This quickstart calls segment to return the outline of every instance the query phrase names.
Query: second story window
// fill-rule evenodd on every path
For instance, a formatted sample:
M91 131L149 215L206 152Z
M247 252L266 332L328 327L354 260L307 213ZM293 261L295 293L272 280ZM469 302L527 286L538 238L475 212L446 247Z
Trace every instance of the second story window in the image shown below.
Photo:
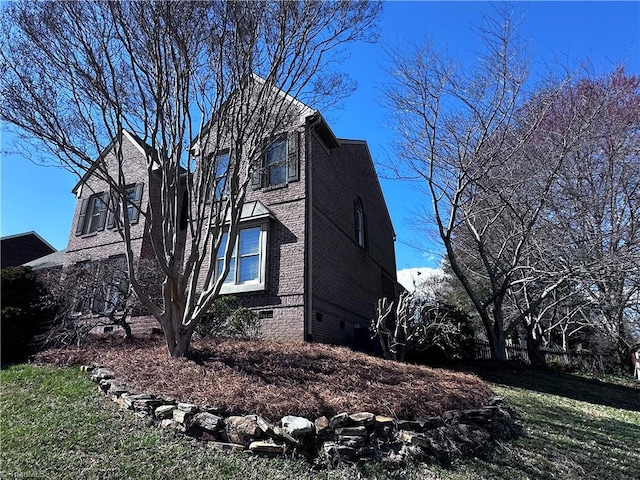
M138 221L139 217L142 193L142 183L138 184L127 187L126 192L126 207L127 217L130 223L134 224Z
M355 240L362 248L366 248L366 218L364 212L363 206L361 200L358 198L354 203L354 213L355 235Z
M276 139L267 147L261 160L261 164L257 166L252 178L252 185L254 189L273 186L282 185L299 180L299 132L291 132L287 135L284 135Z
M115 227L114 214L117 197L106 192L101 192L92 195L88 198L83 199L76 227L76 236L91 234L102 231L106 228L110 229ZM131 225L136 224L139 220L143 188L143 183L138 183L127 187L125 191L125 203L124 210L126 217Z
M82 201L81 208L76 229L76 235L83 235L93 233L99 231L104 230L107 212L109 197L107 193L102 192L93 195L87 198Z
M268 148L265 157L265 173L267 186L278 185L286 183L287 144L285 137L274 142Z
M229 162L229 153L223 153L215 156L215 173L213 193L215 199L221 199L228 195L229 191L229 185L227 180L228 176Z

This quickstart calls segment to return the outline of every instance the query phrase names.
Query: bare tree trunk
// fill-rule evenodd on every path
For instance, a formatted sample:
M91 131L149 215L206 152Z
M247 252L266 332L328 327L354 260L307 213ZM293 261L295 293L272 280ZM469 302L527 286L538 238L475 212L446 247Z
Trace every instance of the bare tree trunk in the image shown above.
M542 331L538 323L534 321L525 322L525 326L527 345L527 351L531 366L540 367L546 366L546 359L544 354L541 350L543 345L542 338Z
M174 348L172 352L170 352L172 357L176 358L183 357L187 357L190 351L189 349L192 333L191 333L184 329L180 329L176 332L175 337Z
M506 337L502 328L498 327L493 329L493 335L489 337L489 341L491 349L492 360L501 361L506 361Z

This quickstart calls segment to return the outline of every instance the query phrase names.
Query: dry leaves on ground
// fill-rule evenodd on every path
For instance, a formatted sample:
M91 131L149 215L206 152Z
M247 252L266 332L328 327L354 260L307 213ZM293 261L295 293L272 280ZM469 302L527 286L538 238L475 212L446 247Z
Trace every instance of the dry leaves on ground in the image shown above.
M224 340L217 342L209 340L193 341L191 359L176 359L169 356L165 347L156 337L126 342L102 339L93 341L81 348L44 351L36 356L35 361L60 365L99 363L113 370L119 380L138 390L203 405L215 405L233 414L257 413L276 421L286 414L300 415L313 419L323 415L330 416L340 412L368 411L401 419L413 419L442 413L447 410L473 408L484 405L492 393L486 383L472 375L441 369L395 362L352 351L348 348L317 344L296 344L261 341Z

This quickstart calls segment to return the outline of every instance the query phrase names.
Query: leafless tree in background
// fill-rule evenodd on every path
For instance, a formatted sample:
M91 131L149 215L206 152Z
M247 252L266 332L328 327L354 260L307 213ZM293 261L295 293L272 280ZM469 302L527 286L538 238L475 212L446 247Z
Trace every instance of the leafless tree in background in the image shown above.
M499 11L481 32L484 51L477 65L463 67L446 58L430 44L416 46L409 52L394 52L392 80L385 93L400 137L396 173L398 177L419 182L432 204L421 221L425 224L433 223L444 246L451 271L463 287L483 325L494 359L505 360L505 339L524 325L533 348L538 350L541 343L540 321L553 305L553 296L572 281L574 286L579 273L595 265L593 259L580 264L572 249L577 240L559 232L557 221L567 207L561 193L573 174L570 170L597 127L611 112L609 100L614 93L611 83L604 85L594 96L583 89L586 81L576 81L569 76L545 79L532 87L527 72L527 63L508 11ZM620 132L621 141L634 146L634 137ZM594 295L598 289L594 282L585 287ZM628 183L627 198L638 188ZM624 263L631 270L637 272L637 268ZM605 274L612 281L616 274ZM619 204L611 211L621 211ZM585 302L593 302L582 295Z
M1 118L29 143L26 150L43 152L80 176L93 166L93 174L107 182L115 199L116 225L124 240L129 277L135 294L162 326L171 356L186 356L194 329L217 297L229 265L247 187L267 137L282 129L292 115L299 115L297 99L317 107L330 104L350 92L353 85L338 70L347 43L375 38L374 24L382 6L378 3L362 1L344 2L299 1L295 2L246 1L236 2L20 2L3 5L0 65ZM156 178L160 201L140 212L149 226L155 258L163 276L161 302L155 302L141 287L132 253L129 226L125 216L128 207L119 138L123 129L137 134L151 147L147 152L149 185ZM201 271L215 272L215 255L208 254L219 249L225 228L229 233L222 276L208 275L203 286L197 284ZM119 170L114 172L95 160L113 139ZM180 240L181 207L186 189L189 224L186 242ZM225 188L225 197L218 202L208 202L216 191ZM228 160L220 165L215 153L228 148ZM201 154L198 165L191 153Z
M630 348L640 340L640 317L636 309L640 295L640 77L626 74L622 68L604 77L583 80L576 85L574 96L580 99L580 103L576 102L556 121L563 122L585 111L588 105L601 105L589 128L564 165L550 205L548 219L550 235L549 242L555 244L556 253L555 260L563 258L574 264L572 279L585 303L591 305L591 315L583 315L583 321L596 331L609 338L618 354L622 365L628 361Z
M522 258L563 157L554 152L547 156L527 158L526 144L538 129L550 108L560 86L551 84L534 95L524 90L527 73L524 53L517 41L510 17L504 14L499 20L490 20L481 34L485 51L477 66L464 68L447 59L431 45L418 46L409 53L400 53L394 56L393 82L387 90L387 96L400 136L398 174L401 178L411 178L421 181L433 207L432 218L445 248L451 269L464 288L483 324L495 359L505 359L505 338L525 315L505 319L503 304L508 291L521 279L516 274L524 272ZM532 268L525 272L526 278L538 275Z

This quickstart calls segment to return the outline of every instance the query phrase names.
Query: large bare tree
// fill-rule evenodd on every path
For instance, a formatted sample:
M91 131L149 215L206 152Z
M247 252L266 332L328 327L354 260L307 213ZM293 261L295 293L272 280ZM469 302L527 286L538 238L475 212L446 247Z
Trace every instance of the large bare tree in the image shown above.
M423 219L425 223L434 223L445 250L451 270L461 283L484 327L494 359L505 360L505 340L569 275L572 265L555 263L552 270L536 260L544 257L547 248L536 234L563 164L572 148L582 137L591 120L590 116L599 105L566 123L554 122L560 94L570 83L570 77L547 79L537 85L528 80L528 69L525 51L516 34L513 20L507 10L500 10L480 31L483 49L477 64L463 66L448 58L431 44L419 45L407 52L393 53L393 79L387 89L386 95L400 138L396 171L399 177L417 181L431 202ZM529 288L526 308L506 308L510 294L525 285L538 285L542 288Z
M246 191L267 137L284 127L291 116L301 114L299 100L318 108L334 101L350 91L352 84L337 70L349 42L372 39L381 4L363 1L327 2L310 0L295 2L248 1L238 2L18 2L3 5L0 65L1 118L25 140L35 141L23 150L43 152L80 176L89 170L109 184L114 202L115 223L124 240L129 276L135 294L162 326L171 356L186 356L194 329L217 297L229 266ZM155 258L163 274L161 302L155 302L139 285L126 215L131 206L127 201L120 137L123 129L138 135L150 147L146 152L149 182L157 186L157 201L139 211L149 226ZM115 150L118 166L115 170L96 160L109 144ZM179 228L185 190L189 222L188 234L181 240ZM225 251L224 271L216 276L215 255L209 254L219 248ZM208 201L222 189L225 197L215 202ZM228 149L228 156L215 156L223 148ZM226 230L230 241L222 245Z
M584 79L575 86L573 96L581 102L572 102L562 116L558 116L556 121L565 122L585 112L590 106L601 105L587 132L573 150L564 166L549 209L548 223L552 225L547 241L555 243L555 258L569 258L575 267L572 279L583 301L591 306L589 326L612 340L623 366L628 362L630 348L640 337L640 317L635 309L640 295L640 77L629 75L622 68L599 78Z

